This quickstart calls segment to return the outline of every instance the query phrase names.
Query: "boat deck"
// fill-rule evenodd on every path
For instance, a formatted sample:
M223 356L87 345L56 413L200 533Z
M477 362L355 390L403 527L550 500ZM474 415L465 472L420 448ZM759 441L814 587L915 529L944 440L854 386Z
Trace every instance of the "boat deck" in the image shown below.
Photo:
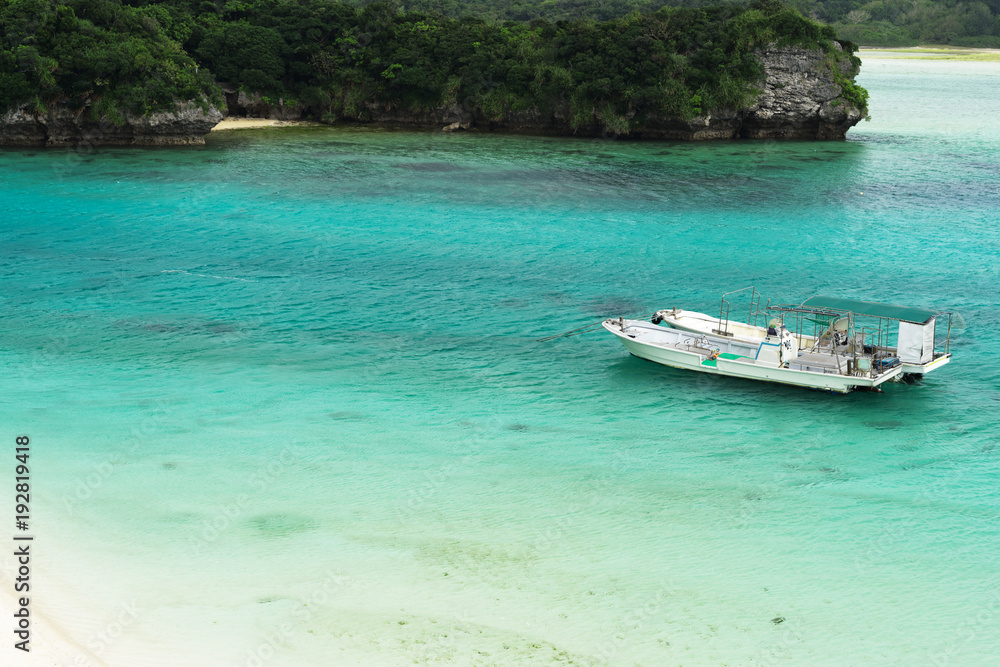
M733 354L728 352L723 352L719 354L719 358L730 360L736 360L745 359L750 362L754 361L753 357L742 355ZM717 367L717 361L714 359L705 359L700 363L704 366Z
M839 357L829 354L822 354L806 352L800 352L795 360L789 361L789 368L813 372L834 373L843 375L847 373L847 357Z

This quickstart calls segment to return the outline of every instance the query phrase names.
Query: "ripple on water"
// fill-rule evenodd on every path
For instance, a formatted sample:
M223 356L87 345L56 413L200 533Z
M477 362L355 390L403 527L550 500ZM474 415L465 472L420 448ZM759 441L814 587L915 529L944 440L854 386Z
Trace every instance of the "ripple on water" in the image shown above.
M999 356L991 333L1000 326L996 164L995 78L964 77L964 91L913 73L900 77L866 66L874 119L835 144L606 142L501 135L379 132L353 128L213 138L199 151L96 151L83 161L48 152L0 151L5 210L0 219L0 363L4 369L4 420L45 443L35 455L53 491L43 514L52 580L75 582L51 617L63 623L68 608L92 624L66 622L82 646L133 597L146 609L141 633L124 635L108 662L139 664L126 648L160 636L156 651L173 654L184 643L241 664L264 629L287 617L301 623L281 651L288 664L409 662L576 662L764 664L789 647L773 632L795 630L794 660L802 664L853 664L920 664L939 654L959 664L990 664L995 647L986 628L995 586L988 576L1000 551ZM892 385L881 393L834 396L671 369L633 358L604 331L539 344L536 339L613 317L675 306L715 314L721 292L753 284L775 303L826 293L954 310L953 363L912 385ZM941 104L952 127L942 129L927 110ZM864 632L848 622L864 609ZM177 604L177 590L200 591Z

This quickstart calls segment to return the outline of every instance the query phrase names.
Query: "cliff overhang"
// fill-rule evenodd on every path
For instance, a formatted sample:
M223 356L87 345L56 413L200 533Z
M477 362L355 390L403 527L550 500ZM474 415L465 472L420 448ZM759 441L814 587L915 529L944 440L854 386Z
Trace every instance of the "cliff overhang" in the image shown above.
M0 145L65 147L82 146L171 146L204 144L206 135L222 118L222 114L213 106L190 101L176 103L174 110L156 112L140 115L127 113L116 123L106 117L93 118L87 107L75 111L65 106L53 105L44 112L38 112L25 105L7 111L0 119Z

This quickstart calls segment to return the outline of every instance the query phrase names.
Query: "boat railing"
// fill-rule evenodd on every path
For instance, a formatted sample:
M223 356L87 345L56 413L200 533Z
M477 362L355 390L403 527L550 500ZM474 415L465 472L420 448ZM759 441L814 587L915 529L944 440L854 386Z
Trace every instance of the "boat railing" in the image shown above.
M862 326L855 329L856 340L857 344L854 354L856 359L860 358L868 360L871 365L869 376L873 378L891 370L898 362L886 367L883 362L898 357L898 351L891 347L888 333L881 326ZM856 348L860 347L860 355ZM855 361L855 368L859 363Z
M760 302L761 296L758 292L757 299L757 306L755 310L752 310L752 314L753 320L751 324L754 326L757 326L757 320L759 316L761 311L760 306ZM768 299L763 309L765 311L769 310L770 304L770 299Z
M748 290L751 290L750 308L747 321L755 324L760 308L761 294L756 291L754 285L729 292L723 294L721 299L719 320L717 328L712 330L713 333L728 337L734 336L734 333L729 331L729 323L730 303L725 297Z
M948 327L946 339L944 345L944 354L950 354L950 335L952 327L952 313L948 311Z
M691 350L702 350L710 352L713 350L713 346L704 335L697 337L689 337L683 338L681 344L686 346Z

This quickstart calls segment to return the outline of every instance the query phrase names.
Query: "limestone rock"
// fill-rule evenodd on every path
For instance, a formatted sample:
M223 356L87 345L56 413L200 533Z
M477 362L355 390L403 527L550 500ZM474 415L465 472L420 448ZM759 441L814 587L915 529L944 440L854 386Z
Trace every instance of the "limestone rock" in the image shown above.
M56 146L139 145L154 146L203 144L205 135L222 119L221 113L211 105L205 110L193 102L177 103L173 112L157 112L142 116L126 113L124 125L116 125L106 118L93 121L88 108L74 111L66 107L54 106L45 114L33 113L23 106L9 111L0 117L0 145L33 145Z
M47 134L46 126L38 119L37 115L30 113L23 107L8 110L0 119L0 145L45 145Z
M853 80L857 72L847 58L832 59L818 50L809 50L799 47L770 48L758 54L765 73L762 89L756 103L748 110L742 123L741 136L756 138L839 139L863 117L862 111L841 96L841 87L835 80L833 67L838 67L845 78Z
M227 104L227 117L235 116L240 117L263 118L278 120L302 120L306 114L306 108L298 103L286 103L286 99L280 98L276 101L267 100L259 93L249 93L243 90L224 90Z

